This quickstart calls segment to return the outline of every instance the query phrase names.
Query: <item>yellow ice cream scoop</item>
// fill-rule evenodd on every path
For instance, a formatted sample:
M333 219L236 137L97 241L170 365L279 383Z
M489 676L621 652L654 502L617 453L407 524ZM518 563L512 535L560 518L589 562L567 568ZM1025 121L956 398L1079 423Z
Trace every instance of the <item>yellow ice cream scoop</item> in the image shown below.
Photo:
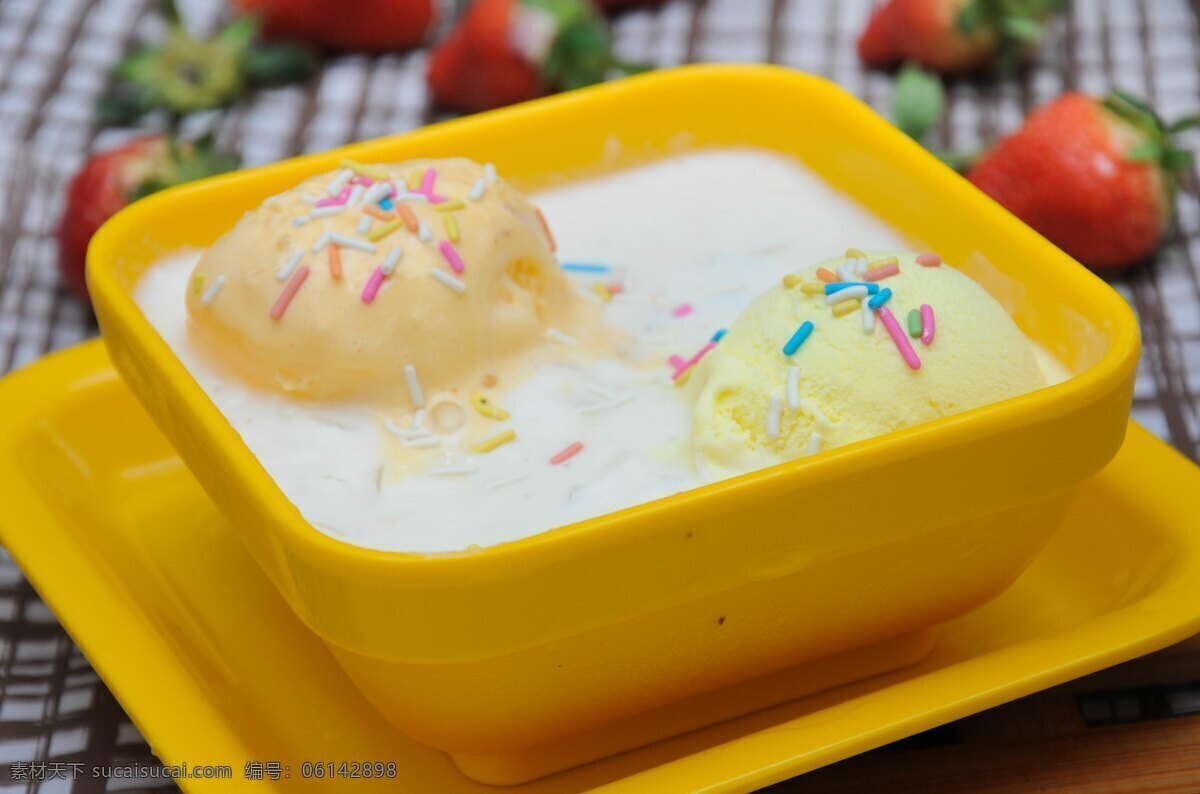
M721 478L768 466L1023 394L1046 385L1032 346L1000 304L972 279L930 255L853 253L851 257L821 263L794 275L755 300L735 321L717 347L699 364L689 389L696 395L692 439L697 465L707 477Z
M267 199L206 251L195 268L187 300L191 331L201 348L257 386L311 399L358 399L419 407L424 394L468 386L484 373L501 371L555 328L569 334L588 304L573 294L553 254L553 241L536 207L490 168L460 158L388 164L344 162L339 170L313 177L288 192Z

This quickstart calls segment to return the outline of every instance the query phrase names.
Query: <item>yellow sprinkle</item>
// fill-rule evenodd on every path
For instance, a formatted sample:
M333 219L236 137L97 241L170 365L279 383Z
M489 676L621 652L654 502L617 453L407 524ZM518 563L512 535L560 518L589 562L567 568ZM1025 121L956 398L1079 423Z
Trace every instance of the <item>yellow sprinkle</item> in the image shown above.
M690 378L695 366L693 365L680 374L675 380L675 387L684 387Z
M462 209L466 206L461 200L456 199L433 205L434 209L439 212L447 212Z
M487 396L481 393L477 393L472 396L471 402L476 411L483 416L501 421L508 419L510 415L508 411L491 403Z
M592 284L592 291L599 296L602 301L606 303L611 302L613 298L612 294L608 287L602 283L597 282Z
M889 266L890 265L900 265L897 256L892 256L879 260L873 261L868 264L868 270L874 270Z
M783 277L782 283L785 288L792 288L802 284L802 279L799 275L793 274L788 274Z
M203 273L196 273L193 277L193 284L192 282L193 293L199 295L203 288L205 277Z
M489 452L499 447L516 439L515 431L511 429L507 429L473 446L470 451L479 454Z
M444 217L444 225L448 239L453 243L458 243L460 239L459 227L455 216L451 213Z
M820 295L824 294L824 283L810 282L801 285L801 290L804 294L813 295Z
M373 228L368 232L367 237L368 241L377 241L392 233L403 225L403 220L399 218L387 222Z
M390 176L382 169L365 165L354 160L350 159L342 159L340 162L341 167L350 169L359 175L369 177L376 180L387 180Z
M425 172L424 168L419 170L410 173L407 182L408 191L417 191L421 186Z
M868 256L864 252L859 249L851 247L851 248L846 249L845 258L850 259L864 259Z
M832 307L832 312L835 317L839 317L851 312L858 310L860 307L861 301L857 299L853 299L840 302Z

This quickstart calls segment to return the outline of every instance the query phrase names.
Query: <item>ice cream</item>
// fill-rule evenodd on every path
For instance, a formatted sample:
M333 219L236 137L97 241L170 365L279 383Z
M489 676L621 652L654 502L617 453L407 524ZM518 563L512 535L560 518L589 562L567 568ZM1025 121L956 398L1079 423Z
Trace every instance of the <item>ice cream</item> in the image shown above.
M731 476L1021 395L1046 385L1033 348L1005 310L976 282L933 256L907 253L855 252L850 256L824 262L791 275L755 300L730 327L718 345L697 364L688 387L696 394L692 438L697 464L710 479Z
M596 310L573 294L553 255L553 242L535 207L494 172L463 158L348 167L312 178L252 210L204 253L194 271L186 303L194 337L207 354L255 385L307 399L352 399L412 407L422 396L464 387L491 373L504 372L550 333L578 334L576 328Z

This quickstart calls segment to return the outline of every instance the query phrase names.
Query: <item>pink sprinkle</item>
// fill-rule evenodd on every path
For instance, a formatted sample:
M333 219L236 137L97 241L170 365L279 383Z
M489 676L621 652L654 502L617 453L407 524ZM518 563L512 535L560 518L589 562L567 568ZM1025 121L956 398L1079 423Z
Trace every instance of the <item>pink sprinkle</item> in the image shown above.
M465 270L465 266L461 258L456 250L450 242L443 240L439 242L439 249L451 268L456 273L461 273Z
M924 267L937 267L941 265L942 261L939 255L935 253L922 253L917 256L916 260L918 264Z
M677 354L672 354L668 360L671 366L676 369L685 368L687 365L687 361Z
M624 286L620 283L615 282L605 285L611 295L616 295L624 292Z
M350 184L356 184L366 186L371 186L374 182L372 178L360 175L354 177L350 180Z
M899 274L900 270L898 264L890 264L885 266L868 271L863 277L863 281L871 282L878 281Z
M582 442L574 442L552 457L549 462L553 465L557 465L563 463L578 454L583 448Z
M427 194L431 194L434 186L437 174L436 169L432 168L427 168L423 175L420 192Z
M342 189L338 196L325 198L319 200L315 202L314 206L318 208L330 206L344 205L348 199L351 193L351 188L348 186Z
M370 304L375 298L384 280L385 276L381 266L376 268L366 283L363 290L361 298L364 304Z
M895 317L885 305L878 309L877 313L894 342L906 364L913 370L920 370L921 362L906 335L899 325Z
M686 371L700 362L701 359L711 350L717 346L716 342L710 341L702 348L690 359L684 362L683 367L678 367L673 376L673 380L677 379Z
M683 303L676 307L672 312L673 316L681 318L691 314L693 310L693 306L688 303Z
M301 286L309 275L310 269L307 265L302 265L295 272L283 289L270 312L271 319L277 321L281 318Z
M438 194L426 193L429 203L433 204L437 204L442 203L448 200L447 198Z
M935 333L935 318L933 308L927 304L923 304L920 308L920 314L922 322L922 327L921 342L925 345L930 345L934 339Z

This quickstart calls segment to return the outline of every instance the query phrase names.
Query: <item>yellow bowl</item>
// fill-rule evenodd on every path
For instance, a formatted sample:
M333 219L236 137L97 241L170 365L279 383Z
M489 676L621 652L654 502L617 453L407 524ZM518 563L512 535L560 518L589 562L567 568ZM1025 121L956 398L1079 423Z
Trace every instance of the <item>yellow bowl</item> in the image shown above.
M972 609L1007 588L1047 541L1081 483L1114 456L1124 436L1139 345L1136 321L1120 296L843 91L819 78L773 67L705 66L662 72L207 181L152 196L117 215L97 235L89 251L89 285L113 362L300 618L325 641L358 685L392 722L415 738L452 753L467 773L491 782L513 782L550 771L529 748L554 748L559 767L656 737L613 726L635 726L638 712L682 702L678 731L797 693L914 661L929 648L929 627ZM1067 382L1010 400L499 546L450 554L427 555L372 551L335 540L308 525L136 307L130 293L144 269L175 248L209 245L248 208L349 156L366 162L459 155L495 162L507 177L528 188L693 147L754 146L791 155L885 220L966 271L1003 303L1026 334L1046 347L1076 374ZM739 685L795 667L791 683L751 695Z

